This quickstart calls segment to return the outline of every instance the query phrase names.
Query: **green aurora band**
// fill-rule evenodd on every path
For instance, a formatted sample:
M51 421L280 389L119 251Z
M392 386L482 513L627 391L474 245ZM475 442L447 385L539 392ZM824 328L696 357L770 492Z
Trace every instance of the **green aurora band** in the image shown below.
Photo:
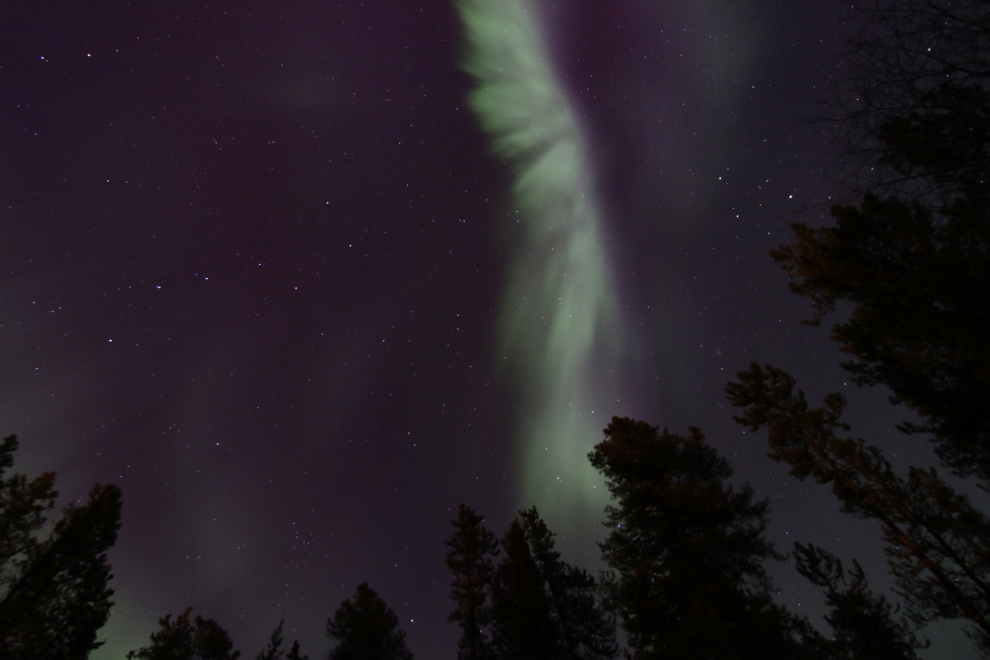
M518 421L519 499L524 506L538 505L542 514L551 516L564 536L581 519L598 518L607 498L601 480L588 463L587 455L615 407L619 358L625 335L617 307L612 269L602 245L601 214L594 198L591 172L579 122L553 69L534 5L526 0L455 0L465 27L467 52L462 68L479 83L469 98L484 130L491 136L493 152L514 169L512 224L520 228L499 321L500 348L498 359L521 385L522 404Z

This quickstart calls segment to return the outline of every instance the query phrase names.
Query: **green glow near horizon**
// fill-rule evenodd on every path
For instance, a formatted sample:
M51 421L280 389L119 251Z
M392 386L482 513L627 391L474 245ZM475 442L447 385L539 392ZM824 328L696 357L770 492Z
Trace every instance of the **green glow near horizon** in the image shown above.
M521 504L534 504L565 527L587 514L598 517L607 495L586 457L613 411L601 409L606 401L615 402L618 357L622 334L614 293L612 270L602 246L600 213L593 196L592 179L579 123L552 67L533 5L526 0L456 0L466 31L467 54L462 67L479 83L469 98L484 130L491 136L493 151L514 168L513 198L522 228L510 267L501 313L499 360L508 360L513 377L521 383L523 402L517 429Z

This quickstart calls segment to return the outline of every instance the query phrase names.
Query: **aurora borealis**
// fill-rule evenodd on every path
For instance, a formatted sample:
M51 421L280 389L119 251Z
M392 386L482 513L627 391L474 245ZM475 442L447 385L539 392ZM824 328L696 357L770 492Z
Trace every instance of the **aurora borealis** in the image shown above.
M97 481L123 488L123 527L112 557L116 604L98 660L117 658L146 642L159 616L188 607L223 624L245 657L254 657L281 616L312 659L326 656L325 619L365 580L395 609L417 658L455 658L443 545L459 503L470 503L501 534L517 509L538 505L567 559L593 570L603 497L585 458L613 414L637 417L680 433L695 424L772 506L774 541L842 542L872 576L885 571L872 526L842 516L826 491L794 481L766 458L764 444L734 425L722 389L750 361L774 362L823 394L846 386L826 329L803 326L807 311L767 256L795 220L818 223L832 190L822 173L832 154L819 129L801 120L835 65L842 5L761 0L586 1L316 2L310 0L87 4L59 1L2 6L0 62L0 431L20 436L17 471L56 470L63 503L83 495ZM897 442L882 391L857 396L850 414L858 433ZM791 567L770 569L788 603L811 614L822 605ZM896 460L922 462L927 447L898 446Z
M521 225L513 252L499 325L500 350L521 387L522 398L517 419L518 469L521 501L531 501L557 520L562 532L569 531L575 511L587 518L606 503L599 478L586 459L588 444L580 439L594 437L598 430L590 414L615 400L622 347L628 344L618 309L612 268L602 243L602 219L595 193L584 135L544 43L535 7L527 1L491 2L477 0L458 3L468 43L464 69L479 82L469 98L483 128L492 136L493 152L514 167L512 201L517 207L508 219Z

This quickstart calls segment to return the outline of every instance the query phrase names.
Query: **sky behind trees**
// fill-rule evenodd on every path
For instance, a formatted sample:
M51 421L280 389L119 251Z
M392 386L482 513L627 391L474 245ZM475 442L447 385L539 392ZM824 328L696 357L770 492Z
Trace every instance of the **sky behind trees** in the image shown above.
M0 422L21 440L17 470L33 474L55 468L65 502L85 496L94 482L117 484L124 492L123 525L112 557L116 605L98 659L142 646L161 615L190 607L225 626L240 649L260 648L280 617L310 655L324 654L326 617L365 580L391 605L419 657L452 656L458 631L445 620L451 608L444 542L460 502L468 502L502 530L522 507L518 437L540 417L531 393L541 385L500 369L498 322L513 260L519 257L510 166L494 155L467 98L475 83L462 70L464 36L455 8L447 3L248 2L81 5L64 2L7 7L0 67L0 230L3 261ZM812 541L859 557L872 581L884 573L876 527L841 516L826 490L794 481L765 457L766 444L734 424L722 388L752 361L771 361L796 375L811 397L849 387L826 329L800 325L809 312L766 253L790 239L789 222L821 223L833 187L822 175L832 155L820 129L801 120L835 66L842 27L839 2L790 7L765 0L547 4L540 5L547 50L582 128L602 214L602 244L615 270L613 301L629 330L615 404L586 414L590 427L602 429L614 415L630 416L680 432L695 424L771 505L771 539ZM851 422L899 463L931 463L929 446L900 438L882 391L852 396ZM604 530L591 514L559 524L539 502L566 560L593 569ZM791 569L771 569L788 605L813 614L822 597ZM560 484L542 484L539 498L562 498L574 473L561 461ZM590 450L602 434L573 440Z

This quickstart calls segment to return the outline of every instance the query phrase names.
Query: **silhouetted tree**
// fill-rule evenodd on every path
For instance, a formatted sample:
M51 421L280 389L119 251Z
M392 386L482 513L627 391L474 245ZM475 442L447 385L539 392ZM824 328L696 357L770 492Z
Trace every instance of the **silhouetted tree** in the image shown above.
M96 485L84 505L69 504L47 536L42 534L47 514L53 507L57 494L54 488L54 473L46 473L30 481L22 474L5 475L13 464L13 453L17 447L16 436L8 436L0 446L0 656L19 660L48 659L83 659L103 643L96 641L96 631L105 624L112 604L109 599L113 591L106 586L111 576L106 553L115 542L120 525L121 492L113 485Z
M897 427L908 433L931 433L941 462L962 477L975 476L990 487L990 298L981 292L990 290L990 4L985 0L871 0L862 4L843 69L827 108L842 140L839 145L860 204L832 207L833 225L817 228L795 223L796 243L774 249L770 255L791 276L791 290L813 301L814 316L806 322L816 326L841 303L851 303L850 319L833 327L831 335L854 360L842 365L858 385L887 385L893 391L892 403L903 403L922 417L922 424L905 423ZM846 512L880 521L893 574L915 624L943 618L969 618L981 651L990 658L990 521L931 470L909 469L906 478L896 474L877 447L840 435L850 428L840 420L845 401L838 393L826 396L823 408L811 408L787 372L754 364L727 388L732 402L746 410L737 420L753 429L768 428L772 458L789 463L793 475L830 484ZM810 570L812 555L799 555L799 568Z
M327 636L337 641L337 645L330 653L329 660L412 660L413 655L406 646L404 633L398 627L398 620L395 614L367 583L361 583L352 599L345 600L327 624Z
M301 654L300 649L300 645L297 639L293 644L286 656L286 660L309 660L309 656Z
M13 454L18 445L15 434L5 438L0 446L0 510L0 576L0 584L6 589L15 579L23 560L13 561L17 556L26 554L26 550L37 545L36 532L45 523L45 514L52 509L58 495L54 488L55 472L47 472L29 482L24 474L15 474L5 478L6 473L14 464Z
M795 379L782 370L753 364L748 371L739 373L739 382L726 386L730 401L745 412L735 420L753 430L767 427L771 458L790 464L790 473L800 479L811 477L822 484L830 484L844 511L860 517L875 519L881 523L888 556L899 587L906 596L914 619L919 623L942 618L967 618L979 627L976 636L983 648L990 650L990 520L939 478L935 470L910 469L907 480L896 475L880 450L860 440L839 437L838 433L850 429L840 418L846 401L838 394L827 395L821 408L810 408L802 391L794 391Z
M512 522L501 543L505 555L496 570L492 590L493 645L496 657L501 659L538 660L557 658L560 644L560 631L554 620L552 605L541 570L532 554L523 525L518 518Z
M280 650L281 645L284 640L283 634L284 620L284 616L278 625L273 631L270 636L269 641L265 648L258 654L256 660L279 660L285 655L284 651Z
M300 656L299 640L294 641L292 646L288 652L281 650L281 646L284 640L283 632L285 619L283 617L278 625L271 634L267 646L257 655L257 660L279 660L284 657L288 660L308 660L308 656Z
M868 0L855 4L842 63L829 85L822 119L832 125L839 150L839 175L858 197L869 191L883 197L891 195L937 207L948 202L971 184L983 181L990 162L987 93L990 89L990 9L984 0Z
M584 570L567 564L560 559L560 553L554 550L554 534L549 530L534 506L529 510L520 512L519 517L533 559L545 584L554 619L559 630L559 649L555 657L586 660L613 658L617 652L615 637L615 619L601 607L597 595L599 590L594 578Z
M189 619L192 608L188 608L173 620L171 613L159 620L160 629L151 634L151 645L128 653L127 660L237 660L241 653L233 650L233 645L226 631L212 619L204 619L197 614L192 624Z
M864 3L829 113L852 142L843 147L861 175L855 186L859 204L833 206L834 225L816 228L795 223L796 242L771 251L772 258L791 276L791 290L810 299L816 311L808 323L816 325L842 301L853 304L849 321L834 325L831 337L856 359L843 365L858 385L887 385L893 392L892 402L905 404L921 416L924 424L905 423L899 428L910 433L933 433L940 459L962 477L976 475L990 485L990 342L990 297L981 293L990 289L990 3L982 0L874 0Z
M737 491L724 482L733 474L727 462L706 444L700 430L691 427L689 437L681 437L639 421L615 417L605 431L606 437L589 456L593 466L602 472L616 503L608 507L606 525L611 531L601 546L604 559L614 571L605 582L612 603L621 616L636 660L667 658L799 658L821 641L805 623L772 602L770 583L763 565L767 559L781 559L764 535L768 505L766 501L755 502L749 485Z
M598 603L596 581L586 572L563 562L554 548L554 535L539 516L535 508L520 512L501 541L502 560L495 569L491 560L499 554L499 545L482 524L482 518L463 503L453 524L457 530L447 545L451 547L446 559L455 576L451 595L459 606L451 616L451 621L461 621L463 630L458 657L524 658L597 660L614 657L617 651L614 619ZM491 627L491 640L486 634L486 626Z
M990 484L990 341L990 297L977 292L990 291L990 212L970 206L939 215L917 204L868 196L860 207L835 207L836 225L816 228L793 224L798 241L770 253L792 277L791 290L811 299L817 312L809 323L817 324L842 300L853 304L850 319L833 327L831 337L857 359L842 365L859 385L888 385L894 393L893 403L905 403L927 422L921 425L903 424L902 431L934 433L938 456L960 476L976 475Z
M819 547L795 543L795 555L798 571L816 585L825 590L827 604L833 611L825 617L833 632L834 638L829 644L829 658L855 660L913 660L917 658L916 649L923 646L917 641L912 623L897 616L898 608L890 604L884 596L876 596L870 590L864 573L857 561L847 577L841 561Z
M485 660L491 657L491 643L486 631L491 622L491 581L494 571L492 559L500 553L494 535L484 528L483 517L464 504L460 504L457 519L451 522L456 530L452 538L444 543L451 549L446 556L445 562L452 572L454 577L451 587L451 596L457 605L447 620L459 623L462 631L458 644L458 660Z

